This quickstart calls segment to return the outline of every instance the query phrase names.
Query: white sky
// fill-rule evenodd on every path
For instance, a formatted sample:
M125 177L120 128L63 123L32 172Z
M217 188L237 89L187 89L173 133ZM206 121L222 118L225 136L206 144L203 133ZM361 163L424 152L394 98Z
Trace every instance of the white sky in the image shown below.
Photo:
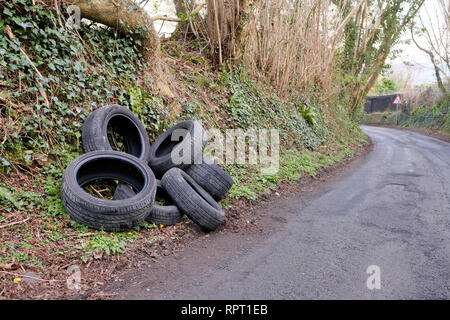
M171 17L176 17L176 11L174 6L173 1L161 0L150 0L144 8L149 12L150 16L154 16L158 14L167 15ZM164 23L160 20L155 21L154 25L156 29L160 34L162 36L167 36L174 31L177 23L166 21Z
M431 83L436 82L433 65L431 64L429 56L425 53L417 48L415 44L411 40L411 43L399 46L403 51L399 57L389 62L392 66L393 72L406 74L410 76L413 84ZM425 0L425 3L420 12L420 13L425 18L425 11L429 11L430 16L434 16L438 12L437 8L438 0ZM403 38L407 40L411 38L410 32L406 31ZM406 61L414 64L414 67L407 67L402 63ZM423 43L424 39L420 37L415 37L414 37L419 44ZM423 20L426 22L427 18ZM426 47L425 43L423 47Z

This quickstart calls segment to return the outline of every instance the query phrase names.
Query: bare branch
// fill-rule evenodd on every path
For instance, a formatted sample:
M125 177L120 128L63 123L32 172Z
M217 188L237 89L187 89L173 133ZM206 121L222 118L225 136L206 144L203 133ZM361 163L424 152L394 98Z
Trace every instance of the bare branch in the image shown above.
M175 22L180 22L185 21L177 17L170 17L166 15L158 15L151 17L152 22L153 21L161 20ZM188 16L187 19L190 20L190 16L198 14L206 5L206 3L201 3L203 4L199 4Z

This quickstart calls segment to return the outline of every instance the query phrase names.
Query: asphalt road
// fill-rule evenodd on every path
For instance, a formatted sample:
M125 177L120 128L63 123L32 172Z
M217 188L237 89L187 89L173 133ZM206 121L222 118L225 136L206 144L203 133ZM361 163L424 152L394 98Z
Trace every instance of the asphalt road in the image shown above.
M151 299L450 299L450 144L442 141L413 132L375 127L362 127L374 142L374 149L356 169L323 186L306 198L299 196L284 200L266 208L273 217L279 217L271 232L262 236L239 236L219 235L202 246L182 252L178 257L169 259L159 268L150 269L139 276L139 281L124 280L118 298ZM368 289L366 282L368 277L367 268L373 264L380 269L380 289Z

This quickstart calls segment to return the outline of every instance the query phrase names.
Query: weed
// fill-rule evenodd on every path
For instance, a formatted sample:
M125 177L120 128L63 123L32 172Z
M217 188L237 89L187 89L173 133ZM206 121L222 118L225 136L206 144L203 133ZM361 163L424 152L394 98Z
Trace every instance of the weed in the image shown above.
M28 253L24 252L17 248L11 243L6 242L1 245L0 254L0 263L25 263L39 268L43 271L45 268L42 263L38 258L29 255ZM29 245L22 243L19 246L26 249L30 248Z
M228 195L232 198L238 199L240 198L244 198L248 200L256 200L257 198L257 194L248 187L246 186L241 186L234 184L231 188Z
M90 239L81 249L87 249L87 253L99 252L103 252L108 255L113 255L123 253L126 246L129 241L134 241L140 236L136 233L131 232L129 233L106 234L106 233L102 231L98 232L93 236Z
M6 187L0 186L0 205L6 205L7 211L11 211L13 207L18 210L22 210L26 207L31 205L36 206L41 200L42 195L37 192L30 192L21 190L19 191L12 191L12 188L8 188Z
M154 223L150 223L146 221L144 221L139 225L135 227L134 228L135 231L138 232L142 229L147 230L149 230L157 228L157 227ZM155 201L156 204L159 201ZM160 202L158 203L163 203L164 202ZM161 205L163 204L159 204Z
M148 241L149 244L151 245L159 241L160 239L159 237L155 236L156 237L151 237Z

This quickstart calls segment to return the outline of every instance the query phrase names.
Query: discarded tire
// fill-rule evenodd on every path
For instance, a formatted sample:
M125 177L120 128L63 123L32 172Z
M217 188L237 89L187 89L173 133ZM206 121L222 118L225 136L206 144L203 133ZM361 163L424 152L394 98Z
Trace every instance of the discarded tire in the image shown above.
M205 132L200 123L192 120L186 120L178 123L163 133L155 142L151 147L149 164L157 177L161 177L165 172L174 167L185 169L195 162L200 160L207 141Z
M165 173L161 181L163 186L165 189L175 202L178 208L197 224L205 230L214 230L221 224L225 222L225 215L220 206L214 199L185 172L178 168L173 168Z
M168 195L161 185L160 180L157 181L156 201L164 201L165 205L154 204L149 214L145 220L151 223L154 223L159 225L170 226L175 224L181 221L184 215L185 214L181 213L176 205L173 205L173 202ZM135 193L132 188L132 187L126 184L119 184L116 189L114 196L114 199L119 200L125 199L133 197Z
M164 133L150 146L147 133L141 121L129 110L119 105L107 105L93 112L85 121L82 131L83 148L87 153L72 161L64 172L61 196L64 207L72 218L92 228L108 231L123 231L138 225L145 220L150 222L169 226L180 222L185 214L204 229L213 230L225 221L225 215L220 206L214 199L222 199L233 183L232 179L217 165L210 163L201 163L208 158L201 159L207 140L207 135L199 122L191 120L179 122ZM83 187L98 180L113 180L113 184L117 184L113 200L98 198L85 191ZM120 146L122 142L126 152L112 151L112 145ZM110 136L111 127L121 139L117 144L114 140L117 135ZM196 165L189 171L195 179L181 170L187 170L191 165ZM154 204L155 200L164 200L164 205ZM156 177L163 177L160 182Z
M151 210L154 203L156 191L156 179L153 173L146 163L131 155L120 152L103 150L84 154L72 161L64 172L61 197L65 209L73 219L95 229L103 229L107 231L122 231L127 230L141 223L147 216ZM122 183L132 186L138 193L130 198L118 201L98 198L87 193L82 187L99 179L107 179L118 180Z
M85 152L90 152L100 150L112 150L108 137L108 127L112 127L123 139L124 144L128 153L147 162L149 161L150 147L148 135L145 128L139 118L128 109L122 106L113 104L105 106L94 111L86 119L82 129L82 136L83 148Z
M146 221L160 225L167 226L175 225L177 223L181 221L184 215L178 208L176 205L161 205L155 204L152 209L151 213L149 215L146 219Z
M123 200L134 197L136 194L130 185L123 183L119 183L116 188L115 191L114 196L114 200ZM156 197L155 195L155 199L156 201Z
M189 167L185 172L190 176L206 191L216 200L220 200L224 198L226 194L232 186L234 182L232 178L219 166L211 160L204 156L203 156L201 164L194 164Z

